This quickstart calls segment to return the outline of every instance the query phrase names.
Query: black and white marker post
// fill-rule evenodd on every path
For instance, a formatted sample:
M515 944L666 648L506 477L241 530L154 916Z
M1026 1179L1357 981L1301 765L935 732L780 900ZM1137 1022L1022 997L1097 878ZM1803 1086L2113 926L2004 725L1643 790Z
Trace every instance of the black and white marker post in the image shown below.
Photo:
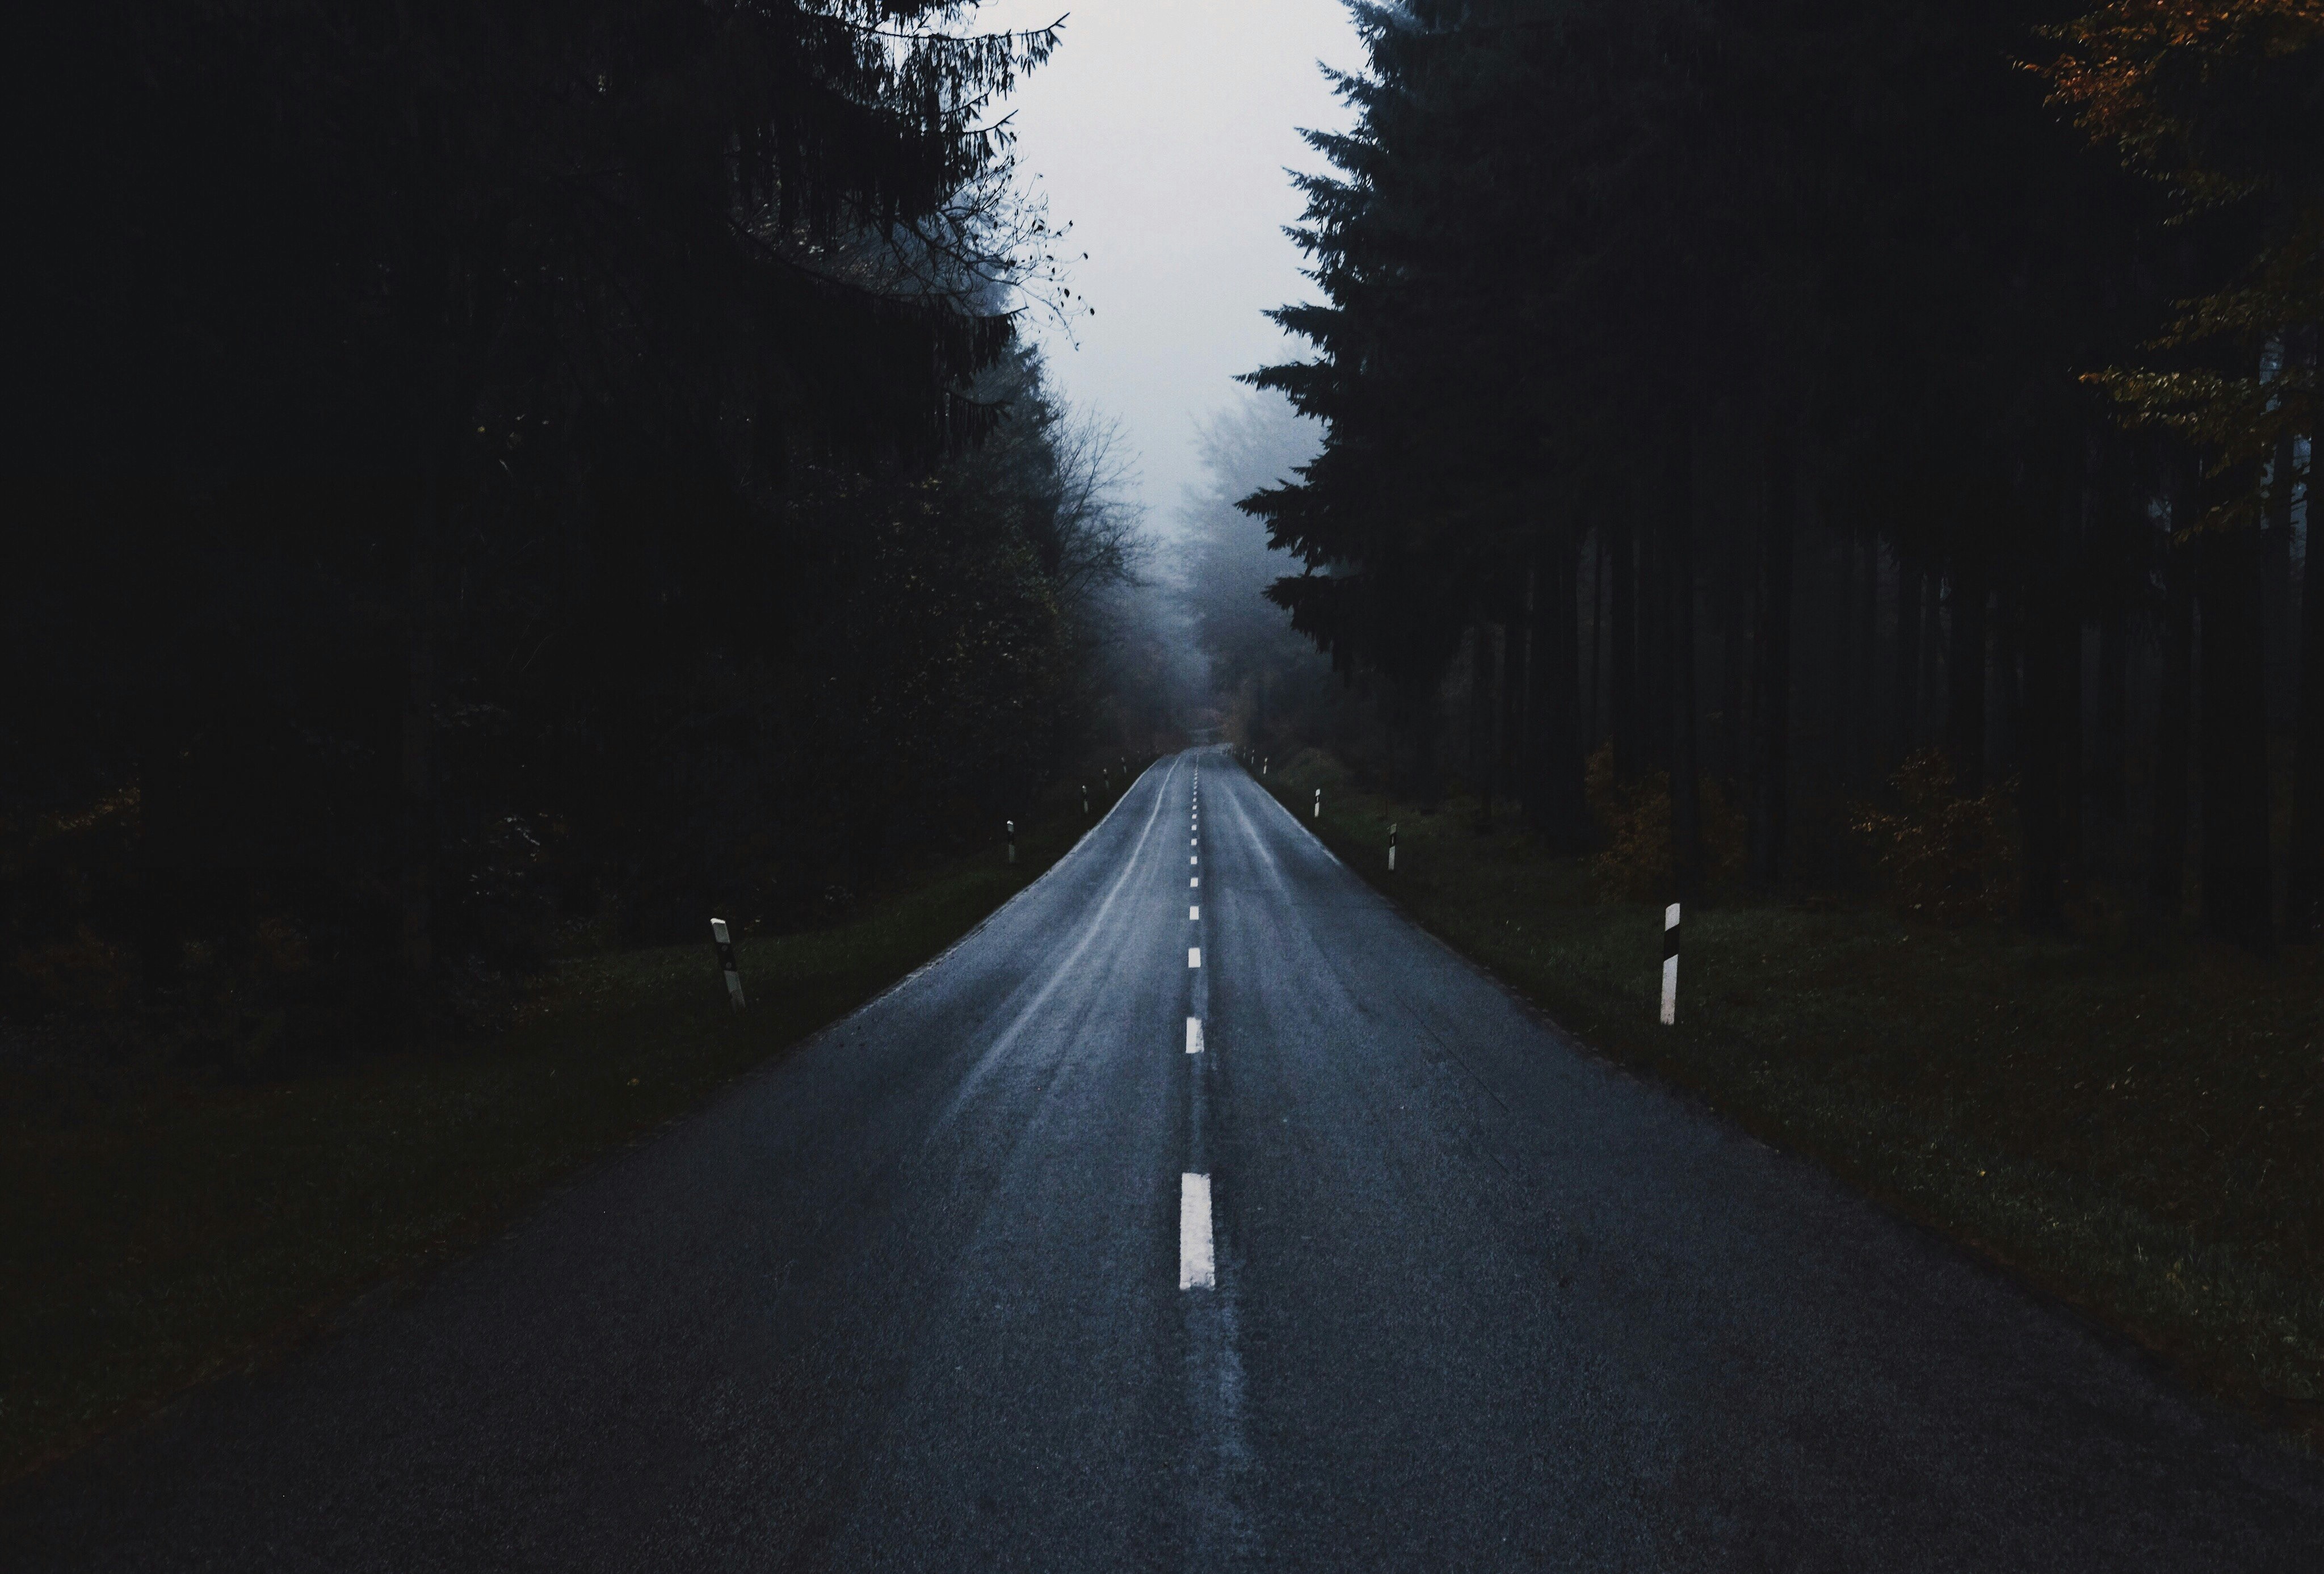
M1017 851L1014 832L1013 819L1005 822L1007 837L1007 863L1013 866L1017 859Z
M1388 869L1392 873L1396 871L1397 864L1397 826L1392 822L1389 834L1388 851Z
M1312 818L1320 822L1322 791L1319 786L1314 792L1314 810Z
M1665 921L1660 1022L1666 1025L1674 1024L1677 987L1681 903L1674 903L1666 906Z
M1089 801L1088 792L1085 782L1081 787L1082 810L1085 818L1089 813Z
M745 999L728 926L724 920L713 918L711 927L715 947L721 965L733 1008L739 1010L745 1006Z

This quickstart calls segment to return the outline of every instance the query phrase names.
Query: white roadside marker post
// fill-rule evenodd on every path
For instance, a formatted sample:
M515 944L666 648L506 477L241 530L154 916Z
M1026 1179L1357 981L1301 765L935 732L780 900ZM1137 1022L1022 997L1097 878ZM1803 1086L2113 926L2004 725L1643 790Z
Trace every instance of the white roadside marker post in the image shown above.
M733 1008L738 1010L744 1008L745 999L728 926L724 920L714 918L710 922L715 949L723 972Z
M1017 852L1014 832L1013 819L1005 822L1007 836L1007 849L1006 859L1007 863L1013 866L1016 861Z
M1397 866L1397 826L1392 822L1389 834L1388 854L1388 866L1389 872L1393 873Z
M1082 783L1081 792L1082 810L1085 818L1089 813L1089 800L1088 790L1085 783Z
M1314 809L1312 818L1320 822L1322 793L1320 787L1314 791Z
M1665 907L1660 1021L1665 1025L1674 1025L1677 986L1681 903L1674 903Z

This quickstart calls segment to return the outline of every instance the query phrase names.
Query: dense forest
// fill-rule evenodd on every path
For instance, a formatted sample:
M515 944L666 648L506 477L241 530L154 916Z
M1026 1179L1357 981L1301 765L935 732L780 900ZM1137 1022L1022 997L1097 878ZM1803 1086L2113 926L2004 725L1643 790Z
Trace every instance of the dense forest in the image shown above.
M1162 717L1117 628L1138 546L1105 433L1065 411L1018 327L1022 311L1077 312L1063 236L1016 181L1001 98L1056 36L976 32L973 5L927 0L645 0L641 3L46 0L20 18L19 51L43 63L14 99L18 273L0 465L0 1005L14 1023L110 1014L235 1056L457 1030L467 1008L572 935L699 940L709 913L778 926L827 915L903 862L984 843L1091 750L1146 750Z
M1605 834L1591 806L1607 786L1660 806L1672 895L1731 874L1763 888L1834 877L1872 842L1911 850L1929 903L2057 930L2099 891L2258 949L2324 921L2324 562L2304 549L2324 259L2324 5L2289 0L1413 0L1357 7L1370 63L1339 79L1355 125L1309 139L1333 170L1305 179L1305 247L1322 299L1275 313L1314 353L1250 377L1321 424L1321 450L1253 479L1242 503L1296 567L1266 592L1370 701L1380 765L1407 792L1512 800L1550 846L1582 851ZM1244 736L1262 750L1340 718L1242 702ZM1262 648L1239 629L1205 629L1215 656Z

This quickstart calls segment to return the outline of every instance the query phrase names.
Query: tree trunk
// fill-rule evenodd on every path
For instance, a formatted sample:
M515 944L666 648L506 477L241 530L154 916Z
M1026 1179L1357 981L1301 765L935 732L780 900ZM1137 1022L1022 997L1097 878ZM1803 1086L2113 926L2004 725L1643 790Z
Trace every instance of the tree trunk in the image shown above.
M126 695L137 795L134 866L135 896L129 914L144 1006L159 1007L178 984L183 955L183 777L194 720L188 631L183 627L185 563L195 532L184 527L184 494L166 482L123 486L106 506L92 510L97 533L117 537L134 524L151 532L146 549L124 554L115 589L122 597L133 648L119 653L138 681ZM41 690L31 665L11 663L0 670L7 699L23 699ZM69 932L69 878L60 867L46 904L59 936ZM9 931L13 949L31 938L0 916L0 932ZM7 545L31 544L34 527L23 522ZM0 774L22 770L22 759L0 759ZM8 892L0 882L0 912L5 912ZM6 718L0 718L0 736L9 732ZM10 651L13 642L0 637L0 651Z
M2297 714L2299 665L2293 560L2292 553L2295 454L2295 438L2288 431L2280 435L2272 457L2264 510L2264 522L2259 555L2263 584L2264 701L2269 716L2280 718Z
M1899 553L1897 582L1897 635L1895 673L1895 745L1890 762L1893 768L1918 746L1920 732L1919 709L1920 683L1923 655L1922 575L1917 564Z
M1443 727L1442 691L1445 671L1441 666L1425 679L1412 680L1410 702L1413 725L1412 736L1415 794L1424 813L1434 813L1442 800L1443 782L1439 754L1440 735Z
M1946 752L1952 768L1955 795L1968 799L1980 795L1985 788L1986 739L1986 582L1981 551L1975 543L1957 544L1949 577L1950 623L1948 648L1948 703L1945 727Z
M1720 773L1730 785L1743 783L1749 775L1749 749L1747 733L1749 684L1753 663L1749 640L1752 620L1753 577L1733 560L1745 544L1735 540L1735 532L1724 532L1725 572L1720 573L1721 645L1720 734Z
M1590 839L1578 728L1577 546L1569 531L1546 529L1536 559L1529 693L1534 739L1534 790L1526 795L1529 813L1552 850L1568 854L1584 851Z
M1612 533L1611 652L1609 720L1615 774L1627 780L1639 770L1638 730L1637 578L1635 532L1628 519L1609 514Z
M2205 532L2198 543L2199 587L2201 603L2201 913L2205 931L2264 951L2273 941L2273 885L2270 850L2270 799L2265 722L2265 670L2262 617L2263 587L2260 532L2248 525Z
M1672 675L1669 727L1675 893L1681 899L1691 899L1702 888L1703 866L1696 741L1693 581L1692 547L1694 481L1691 428L1683 417L1674 421L1665 456L1664 535L1665 546Z
M1831 782L1844 788L1849 783L1856 664L1863 659L1855 643L1854 610L1858 546L1853 533L1839 531L1836 594L1832 603L1832 647L1834 655L1830 672L1830 718L1827 767Z
M2024 610L2017 588L2006 578L1996 589L1991 675L1993 690L1988 701L1998 727L1990 730L1986 776L2006 778L2018 768L2024 727L2023 673Z
M1923 746L1931 737L1945 738L1950 736L1949 684L1950 651L1943 611L1945 576L1941 570L1923 569L1920 576L1922 589L1922 659L1917 682L1918 736ZM1941 700L1944 709L1934 715Z
M1668 718L1671 713L1671 691L1668 570L1660 523L1642 498L1638 515L1638 605L1637 700L1643 723L1638 730L1638 766L1645 771L1666 771L1670 766Z
M2110 487L2103 492L2088 557L2092 571L2098 642L2094 727L2089 764L2088 794L2091 822L2088 839L2098 868L2117 874L2123 866L2127 807L2126 775L2128 721L2126 586L2132 569L2129 555L2135 539L2120 490Z
M1495 726L1494 681L1497 653L1493 647L1493 624L1481 617L1472 628L1470 763L1480 800L1480 824L1489 829L1492 824L1494 802Z
M2067 493L2067 513L2061 523L2060 572L2062 588L2055 680L2061 688L2058 699L2061 795L2062 876L2071 889L2078 886L2086 870L2083 813L2085 756L2084 654L2087 610L2085 537L2091 505L2089 452L2086 449Z
M1790 659L1794 520L1796 507L1794 457L1790 434L1771 430L1766 438L1766 473L1759 548L1759 626L1755 662L1753 810L1751 830L1751 875L1762 888L1773 884L1782 870L1787 826L1791 670Z
M1523 794L1519 780L1519 762L1522 757L1524 725L1524 671L1527 627L1521 609L1504 624L1502 641L1502 676L1500 687L1499 778L1503 790L1515 798ZM1530 579L1530 567L1519 578L1520 586Z
M2317 433L2311 433L2306 485L2304 560L2300 613L2299 696L2294 754L2286 931L2292 937L2308 940L2324 932L2324 557L2314 538L2319 522L2315 487ZM2312 359L2319 354L2324 334L2313 327L2305 332L2305 354Z
M186 839L181 829L183 788L181 758L186 745L182 711L154 695L144 697L140 707L138 838L136 853L137 895L134 930L144 1002L149 1007L158 1005L177 985L182 958L186 878L183 865Z
M2064 676L2068 629L2073 626L2067 598L2063 559L2067 537L2062 502L2053 510L2041 510L2028 524L2029 572L2023 604L2024 688L2026 727L2019 773L2019 804L2022 838L2020 915L2026 927L2039 933L2056 933L2064 928L2060 892L2066 832L2063 800L2071 787L2063 765L2066 697ZM2061 479L2061 491L2078 500L2079 488Z
M1583 740L1585 754L1594 749L1602 736L1601 718L1605 704L1607 628L1606 603L1610 566L1609 529L1602 523L1591 532L1595 542L1595 558L1591 586L1591 605L1588 634L1590 654L1585 682L1587 714Z
M438 823L434 727L437 620L436 562L439 521L438 468L431 441L414 512L409 553L406 620L407 682L401 729L400 873L401 950L406 999L415 1027L425 1037L433 967L432 898L436 879Z
M1877 781L1877 759L1880 749L1877 673L1880 552L1877 536L1868 535L1862 543L1862 569L1856 605L1857 631L1854 646L1858 653L1851 678L1856 689L1852 707L1856 719L1849 765L1850 779L1861 782Z
M2153 838L2149 892L2162 914L2174 921L2183 913L2185 859L2189 824L2189 787L2194 621L2192 547L2175 540L2176 528L2189 517L2185 486L2174 487L2171 504L2171 536L2163 542L2164 592L2162 662L2158 696Z

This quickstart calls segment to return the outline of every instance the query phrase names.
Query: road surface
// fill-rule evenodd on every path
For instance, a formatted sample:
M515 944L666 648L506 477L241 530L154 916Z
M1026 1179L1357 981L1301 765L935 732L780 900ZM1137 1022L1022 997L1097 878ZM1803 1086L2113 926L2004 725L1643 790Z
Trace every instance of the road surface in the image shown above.
M1218 750L1160 762L1057 866L939 961L657 1138L587 1173L486 1252L401 1296L374 1297L297 1359L223 1384L21 1486L0 1506L0 1566L46 1569L1320 1569L2247 1570L2324 1569L2324 1472L2178 1393L2132 1353L1826 1179L1587 1053L1400 917Z

